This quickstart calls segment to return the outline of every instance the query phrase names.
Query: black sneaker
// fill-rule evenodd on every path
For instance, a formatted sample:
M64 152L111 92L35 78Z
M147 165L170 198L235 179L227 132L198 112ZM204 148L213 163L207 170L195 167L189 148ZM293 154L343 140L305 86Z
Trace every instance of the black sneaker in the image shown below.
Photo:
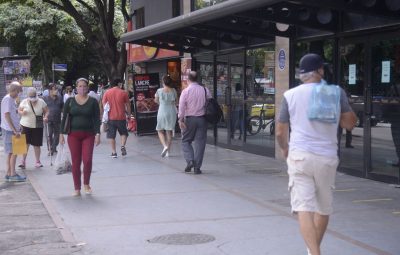
M117 156L118 158L117 153L111 153L111 157L113 158L117 158Z
M194 166L194 162L193 161L189 161L185 169L185 172L191 172L191 170Z
M196 174L197 175L202 173L202 172L199 168L195 168L194 170L194 174Z
M126 156L127 154L125 146L121 146L121 152L122 156Z

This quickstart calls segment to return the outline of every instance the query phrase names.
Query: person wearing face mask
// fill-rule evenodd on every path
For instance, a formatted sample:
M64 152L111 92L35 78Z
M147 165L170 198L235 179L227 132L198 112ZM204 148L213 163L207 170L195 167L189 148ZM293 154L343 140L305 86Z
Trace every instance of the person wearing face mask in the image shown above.
M59 94L56 84L50 83L48 87L49 95L44 97L43 98L46 103L49 110L48 121L48 139L50 140L49 156L57 152L56 149L59 143L60 128L61 118L61 113L64 105L63 98Z
M19 106L18 111L21 117L20 123L22 128L22 133L26 134L26 141L29 149L29 145L32 145L34 148L34 152L36 161L35 166L37 168L43 167L43 166L40 160L41 149L43 138L43 123L40 124L37 120L37 116L43 116L43 122L47 122L49 113L47 105L43 99L38 98L36 88L30 86L27 91L28 97L21 101ZM21 164L18 166L24 170L26 166L26 160L27 154L24 154Z
M61 125L62 134L60 134L60 144L65 144L64 134L67 134L68 145L71 153L72 165L72 172L75 190L73 194L75 196L81 196L81 165L83 162L83 169L84 189L86 194L91 194L92 190L90 186L90 179L92 168L92 164L94 145L100 145L100 111L98 101L88 95L88 80L84 78L79 78L76 83L76 86L78 94L74 97L70 97L65 103ZM70 115L70 130L68 134L63 130L68 114Z

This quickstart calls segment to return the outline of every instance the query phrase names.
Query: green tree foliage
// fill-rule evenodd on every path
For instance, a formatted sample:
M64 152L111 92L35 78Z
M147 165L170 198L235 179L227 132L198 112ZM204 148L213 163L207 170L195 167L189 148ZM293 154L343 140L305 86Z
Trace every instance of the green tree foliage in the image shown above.
M41 0L53 7L66 13L74 19L77 25L81 30L83 35L87 40L92 49L96 52L107 76L111 80L122 77L126 67L127 57L127 53L125 47L119 43L119 36L125 31L124 22L129 20L129 16L126 9L127 5L127 0L67 0Z
M2 0L0 3L8 2L10 4L19 4L31 9L31 13L39 6L44 7L46 11L65 14L56 17L66 19L63 21L59 20L61 27L66 20L67 24L75 25L72 30L65 30L59 27L56 27L54 21L51 28L57 29L56 33L61 36L68 37L65 42L70 47L75 44L69 41L70 39L74 40L80 37L85 39L87 43L85 46L89 47L92 53L96 54L96 58L84 59L88 63L97 58L98 61L97 66L103 69L103 71L110 80L122 77L126 67L126 49L119 43L119 37L125 30L124 22L130 20L126 8L128 4L126 0L39 0L22 0L18 1L14 0ZM8 17L15 16L23 20L24 16L15 11L14 15L9 15L4 19L11 19ZM36 22L40 25L40 21L49 17L44 13ZM67 45L62 46L61 43L56 41L54 45L64 49ZM69 36L67 31L72 31L75 33ZM31 36L35 36L35 33L29 34L26 37ZM50 35L52 30L48 30ZM27 48L32 50L32 47ZM1 26L4 28L8 26Z
M57 61L59 58L67 62L70 58L74 49L74 45L82 43L84 39L79 28L75 24L74 20L63 12L51 9L37 1L32 5L23 5L13 2L0 4L0 34L8 43L12 48L14 53L19 55L28 54L33 56L32 63L32 73L35 75L42 74L45 82L49 81L51 77L51 63L53 59Z
M222 2L226 1L228 0L195 0L194 2L194 6L195 10L201 9L206 7L214 5Z

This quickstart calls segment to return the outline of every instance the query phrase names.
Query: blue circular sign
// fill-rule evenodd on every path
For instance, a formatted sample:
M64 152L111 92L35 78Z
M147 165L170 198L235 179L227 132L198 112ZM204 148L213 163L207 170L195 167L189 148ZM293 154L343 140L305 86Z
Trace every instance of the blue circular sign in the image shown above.
M278 56L278 63L280 70L284 70L285 69L286 55L285 51L284 49L280 49Z

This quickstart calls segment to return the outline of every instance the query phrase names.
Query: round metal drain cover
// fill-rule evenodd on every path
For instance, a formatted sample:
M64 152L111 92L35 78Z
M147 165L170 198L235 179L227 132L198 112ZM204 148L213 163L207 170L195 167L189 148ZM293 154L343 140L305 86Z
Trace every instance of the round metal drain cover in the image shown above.
M166 235L158 236L152 239L148 240L148 242L153 243L158 243L170 245L188 245L201 244L211 242L215 240L215 237L210 235L205 234L187 233L180 233L176 234L170 234Z

